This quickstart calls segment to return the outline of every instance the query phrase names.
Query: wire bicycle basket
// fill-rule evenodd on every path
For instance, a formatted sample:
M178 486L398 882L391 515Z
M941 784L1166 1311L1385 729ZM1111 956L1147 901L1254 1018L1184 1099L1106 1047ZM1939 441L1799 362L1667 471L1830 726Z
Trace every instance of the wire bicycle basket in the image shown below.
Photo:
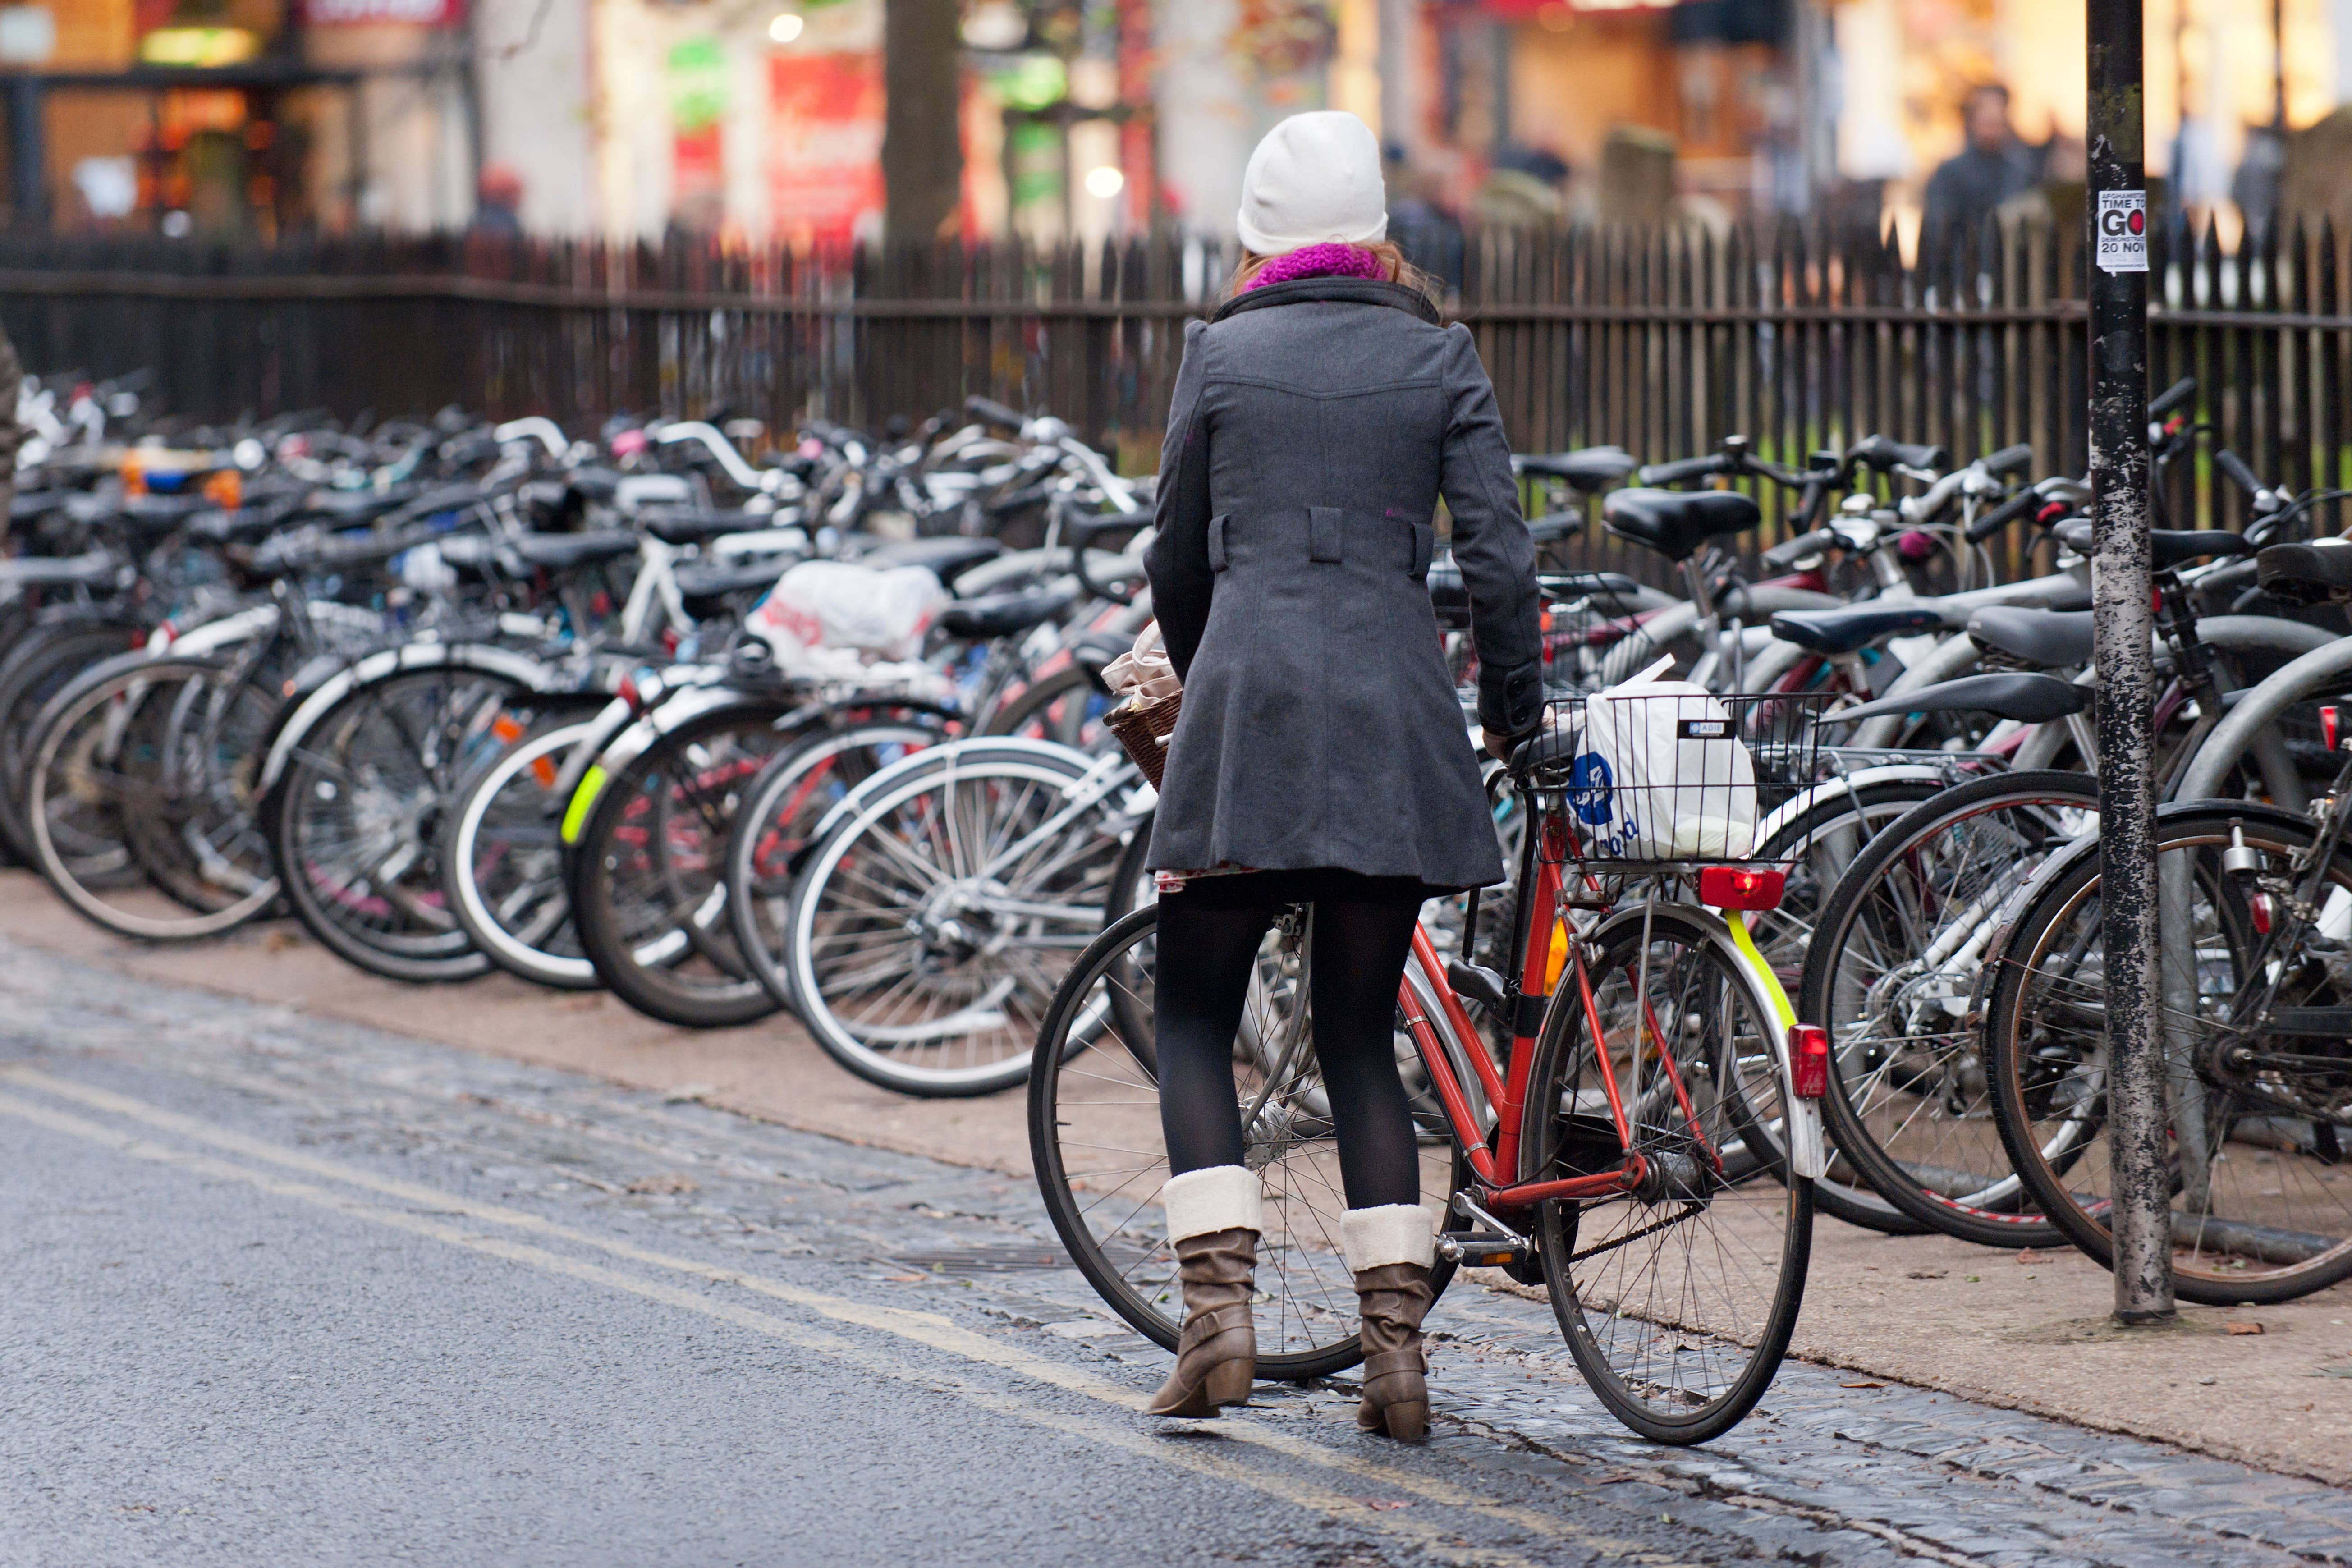
M1714 865L1767 865L1755 858L1762 824L1823 777L1822 718L1838 694L1775 694L1725 697L1705 694L1634 691L1551 699L1525 783L1545 798L1544 858L1594 875L1639 875Z

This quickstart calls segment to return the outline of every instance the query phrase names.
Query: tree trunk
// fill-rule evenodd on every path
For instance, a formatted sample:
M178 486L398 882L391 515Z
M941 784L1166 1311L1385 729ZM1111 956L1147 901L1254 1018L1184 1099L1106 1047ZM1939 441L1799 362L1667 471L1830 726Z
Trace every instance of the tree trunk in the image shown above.
M929 241L956 219L961 195L959 6L956 0L885 0L886 130L881 159L886 189L885 236L892 243Z

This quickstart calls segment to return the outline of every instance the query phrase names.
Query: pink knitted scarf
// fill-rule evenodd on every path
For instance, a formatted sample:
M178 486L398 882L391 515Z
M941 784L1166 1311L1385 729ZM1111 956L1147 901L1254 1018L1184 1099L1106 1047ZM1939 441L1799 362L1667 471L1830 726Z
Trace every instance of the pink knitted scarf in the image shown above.
M1311 245L1273 258L1258 271L1248 286L1250 289L1304 278L1321 277L1384 279L1387 268L1369 249L1351 244L1334 242Z

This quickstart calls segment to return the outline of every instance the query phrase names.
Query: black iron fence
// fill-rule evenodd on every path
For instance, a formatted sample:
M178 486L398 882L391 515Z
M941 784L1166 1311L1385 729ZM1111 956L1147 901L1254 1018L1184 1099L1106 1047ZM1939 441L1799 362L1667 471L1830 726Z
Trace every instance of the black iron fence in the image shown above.
M1221 247L1171 235L1104 247L958 247L810 258L716 245L510 244L457 237L296 244L254 252L150 242L0 241L0 315L28 367L101 374L152 368L168 407L203 420L318 407L346 416L459 404L499 416L542 412L578 427L616 412L757 416L780 428L811 416L870 427L928 416L973 392L1055 413L1139 469L1151 466L1187 320L1214 308L1232 262ZM1895 245L1784 229L1472 233L1448 260L1447 310L1475 332L1517 446L1530 450L1616 442L1649 459L1691 455L1736 432L1783 461L1874 432L1947 446L1961 458L2030 441L2042 472L2083 470L2085 334L2079 237L2030 222L1906 265ZM2269 482L2294 489L2352 479L2345 392L2352 364L2352 247L2325 226L2252 235L2233 251L2176 225L2155 241L2153 384L2197 377L2196 415ZM2244 504L2203 460L2172 474L2167 509L2175 520L2242 521Z

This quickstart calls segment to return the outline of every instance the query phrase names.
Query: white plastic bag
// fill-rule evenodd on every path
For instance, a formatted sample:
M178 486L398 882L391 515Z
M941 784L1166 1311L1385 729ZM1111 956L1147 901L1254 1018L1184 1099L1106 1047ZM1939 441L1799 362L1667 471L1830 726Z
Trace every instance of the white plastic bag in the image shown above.
M920 653L925 635L949 597L934 574L923 567L880 568L837 562L805 562L790 568L748 616L745 626L770 645L779 669L789 675L837 679L864 664L866 656L886 661L911 661Z
M1753 761L1724 704L1698 685L1651 679L1672 661L1662 660L1631 679L1596 694L1584 703L1585 727L1571 769L1569 800L1591 858L1724 862L1744 860L1753 853L1758 808Z

